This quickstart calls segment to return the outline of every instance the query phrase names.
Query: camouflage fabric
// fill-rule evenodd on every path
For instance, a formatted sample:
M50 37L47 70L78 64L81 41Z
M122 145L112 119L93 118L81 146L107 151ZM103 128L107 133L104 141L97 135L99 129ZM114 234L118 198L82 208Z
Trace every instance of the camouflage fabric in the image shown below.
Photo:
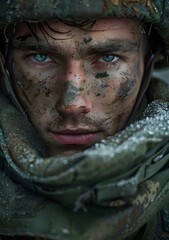
M2 23L18 22L24 20L29 21L42 21L46 19L53 19L57 17L67 20L88 19L92 19L105 16L133 17L140 18L138 19L160 24L164 24L164 20L167 16L169 1L159 0L111 0L113 1L105 0L96 0L98 1L90 0L75 0L71 1L65 0L34 0L29 2L22 0L6 0L1 3L1 15L0 19Z
M3 153L3 161L1 160L1 169L12 179L25 187L24 189L19 185L13 182L3 173L1 173L1 187L2 191L0 197L1 202L0 233L6 235L26 235L44 237L48 239L79 240L79 239L86 240L123 239L130 236L134 239L132 235L136 233L142 227L148 222L152 225L151 220L157 213L161 209L168 204L169 190L169 146L168 142L169 136L169 104L161 101L155 101L150 104L145 111L141 119L128 126L125 130L117 134L113 137L109 137L83 153L69 157L56 157L44 158L43 148L36 134L32 135L33 129L30 123L26 121L24 116L19 112L1 95L0 104L0 115L1 127L0 142ZM152 239L155 234L151 227L144 232L146 237L145 239ZM30 199L31 204L27 206L26 199ZM4 186L4 181L8 186L12 185L11 189ZM33 192L41 194L37 197ZM153 220L154 230L156 225Z

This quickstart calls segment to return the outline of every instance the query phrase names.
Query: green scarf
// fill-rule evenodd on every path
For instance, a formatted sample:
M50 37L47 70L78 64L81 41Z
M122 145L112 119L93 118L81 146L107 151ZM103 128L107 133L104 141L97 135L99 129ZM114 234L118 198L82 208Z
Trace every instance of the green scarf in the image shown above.
M48 239L69 240L101 240L140 239L145 240L152 239L155 234L156 213L168 203L169 195L169 110L169 104L161 101L155 101L150 104L139 119L114 136L103 140L84 152L70 157L45 157L44 147L30 122L9 103L1 94L0 99L0 145L3 153L1 162L0 183L0 235L23 235L43 237ZM138 232L142 227L142 233ZM137 231L139 235L135 238Z

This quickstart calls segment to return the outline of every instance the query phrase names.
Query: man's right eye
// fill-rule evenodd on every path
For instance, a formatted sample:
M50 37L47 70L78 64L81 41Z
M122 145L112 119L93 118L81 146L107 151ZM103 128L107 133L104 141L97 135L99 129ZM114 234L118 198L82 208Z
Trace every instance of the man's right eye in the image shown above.
M40 53L37 53L33 55L33 59L38 62L42 62L40 63L44 62L47 63L45 62L50 62L53 60L49 57L48 56L48 55Z

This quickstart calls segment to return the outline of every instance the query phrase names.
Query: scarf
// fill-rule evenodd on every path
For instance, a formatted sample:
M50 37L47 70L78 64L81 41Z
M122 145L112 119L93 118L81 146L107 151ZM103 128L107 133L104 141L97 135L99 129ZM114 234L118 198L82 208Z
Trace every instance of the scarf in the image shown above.
M19 202L20 208L16 207L16 199L11 199L9 194L6 189L8 185L1 185L4 192L0 194L0 201L8 196L9 202L2 204L3 209L0 220L0 234L9 235L18 235L23 234L32 236L45 237L48 239L69 240L96 240L147 239L152 239L155 229L152 227L147 230L148 222L155 225L154 215L166 205L169 198L169 113L169 103L157 100L148 105L139 119L114 136L108 137L82 153L67 157L56 156L54 157L45 157L44 146L40 138L29 121L1 94L0 99L0 144L3 154L3 161L1 161L1 168L6 173L0 173L12 188L10 189L18 188L25 197L21 198ZM143 234L139 235L142 238L133 238L140 228L144 228ZM26 212L21 216L17 211ZM32 211L33 211L31 219L28 213ZM32 204L29 203L31 197ZM28 211L27 203L29 207Z

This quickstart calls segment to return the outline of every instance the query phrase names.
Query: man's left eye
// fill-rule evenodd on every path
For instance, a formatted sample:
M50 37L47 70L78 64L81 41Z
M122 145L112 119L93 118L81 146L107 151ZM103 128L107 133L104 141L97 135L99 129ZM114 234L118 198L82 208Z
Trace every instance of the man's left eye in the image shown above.
M102 62L107 62L108 63L117 61L119 58L117 56L110 54L106 54L108 55L105 55L99 58L99 61Z
M49 57L47 57L49 56L44 54L38 53L37 53L33 55L34 60L38 62L49 62L53 60Z

